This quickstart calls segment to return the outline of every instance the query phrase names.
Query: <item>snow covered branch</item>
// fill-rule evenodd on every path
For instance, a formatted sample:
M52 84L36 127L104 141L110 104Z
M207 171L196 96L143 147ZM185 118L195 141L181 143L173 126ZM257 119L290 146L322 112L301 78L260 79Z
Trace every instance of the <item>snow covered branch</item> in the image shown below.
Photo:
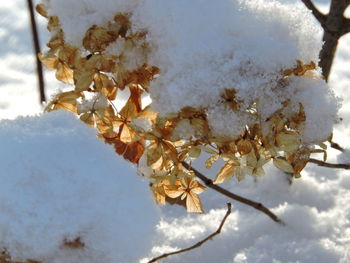
M148 261L148 263L152 263L157 261L163 258L165 258L172 255L178 254L192 250L199 247L205 243L206 242L210 240L217 235L220 234L223 227L227 219L231 212L231 207L232 207L231 203L227 203L227 211L220 224L217 230L208 236L204 239L198 242L192 246L187 248L172 252L163 254L163 255L157 257L152 259L153 260Z

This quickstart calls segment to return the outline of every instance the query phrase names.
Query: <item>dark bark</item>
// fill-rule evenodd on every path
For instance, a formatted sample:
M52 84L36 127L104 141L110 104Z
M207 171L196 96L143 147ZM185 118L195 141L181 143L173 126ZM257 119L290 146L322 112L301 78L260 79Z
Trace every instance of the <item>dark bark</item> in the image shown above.
M328 81L338 42L339 38L345 34L350 33L350 19L344 18L344 13L346 9L350 4L350 0L332 0L331 2L329 14L325 15L320 12L314 5L311 0L302 0L306 7L310 9L315 17L320 23L324 30L324 34L323 38L324 44L320 53L320 62L319 64L322 69L323 76L325 77L326 81Z
M324 44L320 52L320 59L319 66L321 67L323 76L324 76L327 81L329 77L331 69L334 59L338 43L339 37L329 32L325 31L323 37Z
M312 158L307 162L312 163L313 163L319 166L330 168L340 169L344 169L349 170L350 168L350 164L337 164L329 163L315 159Z
M40 101L42 103L46 101L45 92L44 80L43 73L42 65L38 57L38 55L40 52L40 47L39 40L36 23L33 5L32 0L27 0L28 7L30 15L31 26L33 39L34 48L35 52L36 64L37 74L39 87Z

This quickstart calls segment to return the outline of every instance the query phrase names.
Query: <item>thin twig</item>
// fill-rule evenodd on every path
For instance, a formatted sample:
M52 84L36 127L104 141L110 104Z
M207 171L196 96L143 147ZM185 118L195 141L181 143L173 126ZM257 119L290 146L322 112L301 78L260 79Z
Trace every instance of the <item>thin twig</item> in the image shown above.
M316 164L319 166L321 166L331 168L342 169L346 169L346 170L350 169L350 164L337 164L329 163L315 159L311 158L308 162Z
M227 203L227 211L219 226L217 230L208 236L204 239L191 246L190 247L175 251L174 252L166 253L162 255L152 259L147 263L152 263L157 261L163 258L165 258L169 256L186 252L199 247L209 240L211 239L220 233L224 224L225 224L226 219L227 219L231 212L231 207L232 207L231 203Z
M196 176L202 180L206 185L208 187L232 199L245 204L254 208L266 214L267 215L273 220L278 223L285 225L283 221L279 218L272 212L262 204L260 203L255 202L251 200L235 194L213 183L213 181L192 167L187 163L182 161L182 165L188 170L194 172Z
M40 47L39 40L36 23L35 18L34 10L32 0L27 0L29 12L30 12L30 16L32 33L34 46L36 62L37 75L38 79L39 86L40 102L42 103L46 101L45 92L44 81L42 65L38 57L38 55L40 52Z
M340 146L340 145L336 143L331 141L330 144L331 147L339 151L344 152L345 152L345 149Z

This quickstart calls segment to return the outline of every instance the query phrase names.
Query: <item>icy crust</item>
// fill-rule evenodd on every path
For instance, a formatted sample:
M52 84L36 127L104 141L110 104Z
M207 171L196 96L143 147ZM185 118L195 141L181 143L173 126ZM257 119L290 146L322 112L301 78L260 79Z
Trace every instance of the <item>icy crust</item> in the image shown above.
M86 262L96 263L135 262L147 252L150 246L149 240L152 236L154 227L158 220L155 206L146 183L138 178L134 169L117 155L112 148L102 143L96 136L94 130L88 127L67 112L56 111L39 117L20 118L13 121L1 121L0 126L0 160L2 172L0 174L0 250L6 249L16 260L24 261L29 258L45 262L66 263ZM68 248L63 245L64 241L74 241L78 236L85 245L85 248L77 249Z
M321 29L314 21L311 13L302 4L294 5L282 4L274 0L264 1L223 0L217 1L193 0L178 0L174 1L164 0L103 1L83 0L48 0L49 14L59 16L67 43L80 47L86 30L94 24L105 26L117 12L131 13L132 31L147 30L146 41L150 52L147 56L147 64L160 67L160 75L151 83L150 94L153 109L164 115L173 112L178 112L186 106L208 109L208 122L214 135L235 137L252 119L234 112L230 117L226 107L219 106L221 97L225 89L234 89L243 109L256 102L261 120L265 119L282 107L281 103L290 100L293 105L303 104L305 110L306 122L301 132L304 143L311 143L327 137L331 134L332 126L336 119L338 102L324 81L305 78L293 79L283 89L278 91L283 70L295 67L297 59L305 63L318 62L318 55L322 45L320 39ZM144 54L138 54L138 50L133 50L133 54L127 54L124 60L127 68L136 68L143 63ZM119 55L124 49L122 39L117 39L116 43L110 44L105 53ZM177 129L179 134L184 134L186 130Z

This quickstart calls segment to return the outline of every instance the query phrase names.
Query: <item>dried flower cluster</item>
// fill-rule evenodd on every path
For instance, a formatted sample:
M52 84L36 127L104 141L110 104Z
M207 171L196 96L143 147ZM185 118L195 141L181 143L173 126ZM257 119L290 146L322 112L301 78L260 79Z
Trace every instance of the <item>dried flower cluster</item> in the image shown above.
M290 100L284 101L278 110L266 119L261 118L258 99L248 107L235 97L236 91L232 88L227 88L217 103L223 104L237 114L242 112L251 116L252 123L243 128L244 132L235 137L222 137L212 134L207 119L207 109L187 107L178 112L161 116L152 110L152 105L143 105L143 96L147 95L150 82L160 74L162 69L154 65L147 65L149 49L146 39L147 31L133 32L129 14L116 13L113 21L104 26L94 25L88 29L80 47L71 46L65 42L58 16L48 16L44 5L37 5L37 11L48 19L48 28L55 36L48 42L49 52L39 55L42 62L48 69L55 69L57 79L65 83L74 85L74 89L57 95L46 107L47 111L66 109L79 116L81 120L98 131L98 136L114 146L117 153L132 162L138 164L141 157L145 156L147 164L154 171L151 176L153 193L157 202L163 204L169 201L184 201L189 212L204 212L198 195L206 188L196 180L194 174L183 167L182 163L195 159L205 152L210 155L204 166L209 168L220 159L225 162L213 180L215 184L221 184L235 177L241 181L246 175L259 176L264 175L264 165L271 160L277 168L298 178L306 165L312 153L325 153L325 145L321 141L314 145L303 145L300 134L306 118L303 106L300 102L298 111L290 110ZM317 77L313 71L316 66L314 62L307 64L297 61L295 68L281 70L278 89L283 89L291 76ZM125 102L117 98L118 91L127 89L131 92L129 97ZM190 127L193 133L181 136L176 131L180 127Z

